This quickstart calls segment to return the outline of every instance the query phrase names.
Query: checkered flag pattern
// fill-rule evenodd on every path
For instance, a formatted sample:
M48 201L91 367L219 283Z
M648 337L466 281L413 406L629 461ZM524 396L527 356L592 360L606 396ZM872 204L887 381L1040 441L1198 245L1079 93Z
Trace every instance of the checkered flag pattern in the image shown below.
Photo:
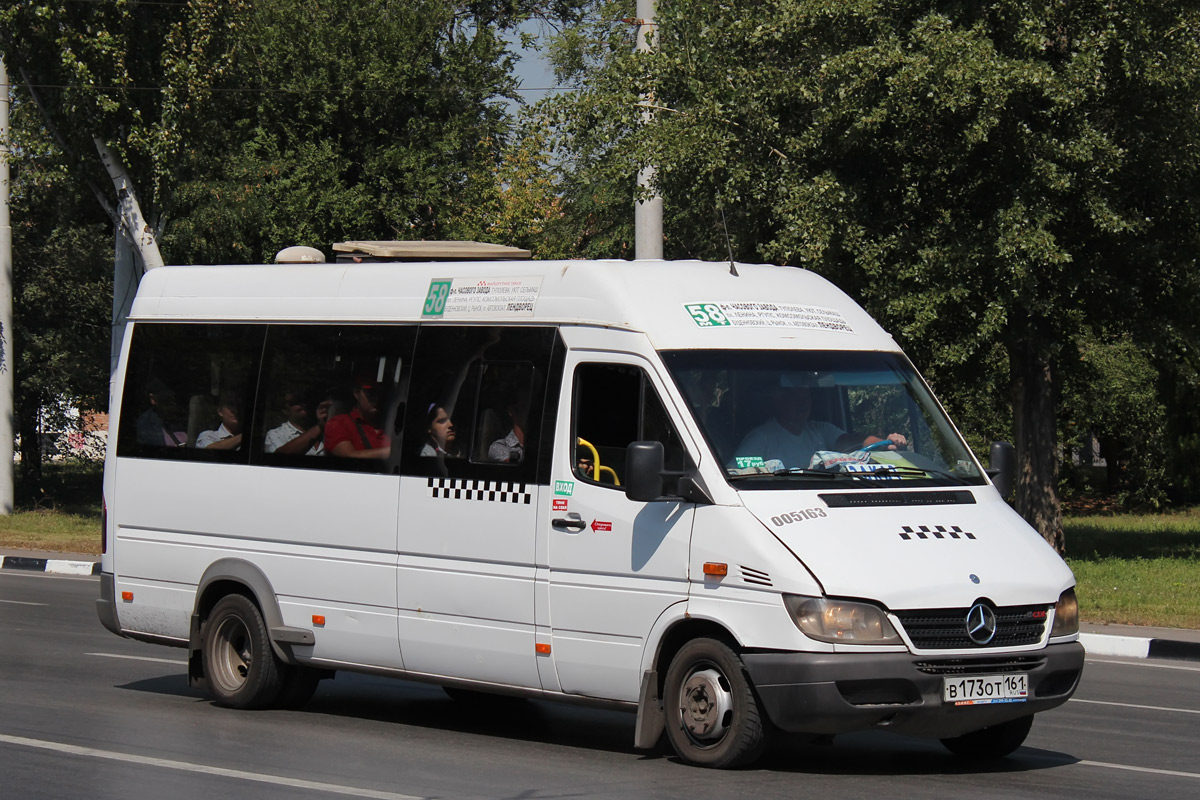
M926 526L902 526L902 531L898 534L903 540L920 539L977 539L973 533L965 531L958 526L947 527L939 525L934 527Z
M523 483L464 479L428 478L428 486L431 497L442 499L467 500L528 505L532 503L532 494Z

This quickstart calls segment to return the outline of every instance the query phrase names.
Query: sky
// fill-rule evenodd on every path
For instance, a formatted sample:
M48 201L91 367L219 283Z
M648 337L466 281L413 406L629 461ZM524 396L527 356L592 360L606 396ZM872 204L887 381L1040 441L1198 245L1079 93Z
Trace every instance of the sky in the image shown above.
M553 72L544 53L532 48L521 50L519 46L519 37L515 35L511 38L522 58L517 63L515 71L521 85L520 95L527 105L531 105L546 96L549 88L555 85ZM539 22L531 20L522 27L523 31L539 36L543 35Z

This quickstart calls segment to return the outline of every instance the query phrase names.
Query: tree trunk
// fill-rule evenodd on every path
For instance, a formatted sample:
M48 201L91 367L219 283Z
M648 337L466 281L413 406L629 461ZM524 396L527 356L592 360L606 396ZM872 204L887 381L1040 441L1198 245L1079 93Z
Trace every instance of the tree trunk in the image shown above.
M1030 342L1016 346L1010 353L1015 445L1017 462L1015 508L1061 555L1066 551L1060 500L1057 493L1058 472L1056 407L1052 365L1049 356Z

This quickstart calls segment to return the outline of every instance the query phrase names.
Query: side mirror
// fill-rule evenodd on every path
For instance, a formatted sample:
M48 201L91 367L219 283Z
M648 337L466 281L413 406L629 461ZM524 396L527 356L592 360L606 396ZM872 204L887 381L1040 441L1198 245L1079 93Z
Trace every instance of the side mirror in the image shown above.
M631 442L627 448L625 470L625 495L633 501L648 502L660 498L663 493L664 449L661 442L653 441Z
M1015 478L1015 451L1013 445L1008 442L992 442L990 450L990 465L986 472L1003 498L1007 499L1012 492Z

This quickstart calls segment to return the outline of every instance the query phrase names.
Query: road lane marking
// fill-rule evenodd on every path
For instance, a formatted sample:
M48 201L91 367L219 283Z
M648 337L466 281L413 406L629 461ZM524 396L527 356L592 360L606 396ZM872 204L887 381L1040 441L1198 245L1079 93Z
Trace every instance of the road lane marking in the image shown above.
M20 605L35 606L39 606L44 607L50 604L44 603L22 601L4 600L0 600L0 603Z
M1112 706L1135 709L1185 713L1200 714L1200 710L1169 707L1163 707L1106 701L1089 700L1073 697L1070 702L1074 702L1101 705Z
M1171 664L1152 663L1145 661L1120 661L1096 659L1088 657L1087 662L1114 665L1166 669L1184 671L1200 672L1200 667Z
M175 665L180 666L187 666L187 662L182 660L170 659L121 654L105 653L100 653L87 653L84 655L99 657L134 660Z
M1075 763L1081 765L1106 768L1159 775L1200 779L1200 773L1196 773L1145 767L1087 760L1082 760Z
M49 741L0 734L0 743L81 756L142 765L295 788L312 790L374 800L427 800L415 796L348 786L290 778L284 776L261 774L194 763L149 757Z

